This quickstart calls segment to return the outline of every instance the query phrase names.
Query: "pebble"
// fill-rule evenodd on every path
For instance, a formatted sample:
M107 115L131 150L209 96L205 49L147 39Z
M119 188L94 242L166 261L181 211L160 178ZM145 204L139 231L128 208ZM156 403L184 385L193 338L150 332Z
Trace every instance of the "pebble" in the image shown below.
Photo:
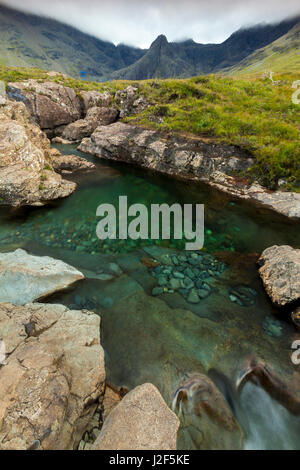
M158 296L164 293L164 289L161 287L154 287L152 291L152 295L154 296Z
M174 277L180 279L184 279L185 275L180 272L176 271L174 271L173 274Z
M196 290L195 289L191 289L191 290L188 296L187 301L190 303L196 304L200 302L200 299Z

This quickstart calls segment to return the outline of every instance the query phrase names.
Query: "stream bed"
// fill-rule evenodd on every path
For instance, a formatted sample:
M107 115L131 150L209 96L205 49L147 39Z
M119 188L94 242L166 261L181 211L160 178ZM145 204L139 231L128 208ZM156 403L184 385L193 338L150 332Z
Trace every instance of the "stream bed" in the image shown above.
M115 387L132 388L147 381L156 385L170 406L173 395L184 374L193 372L206 373L212 368L225 375L233 385L250 355L262 359L282 377L299 384L299 367L291 362L291 344L299 338L293 325L279 316L264 292L258 273L256 263L259 254L268 246L287 244L300 247L300 223L291 222L269 211L235 200L204 185L183 182L125 165L110 163L82 154L72 146L56 145L62 152L84 156L96 164L96 171L69 176L78 183L78 190L70 197L43 208L0 209L0 251L9 251L21 247L33 254L51 256L65 261L83 272L87 278L66 291L52 296L47 302L64 304L73 309L91 309L101 315L101 342L105 352L108 383ZM99 204L108 203L118 206L118 197L128 196L128 204L143 203L149 208L152 203L205 204L205 243L202 251L193 255L184 250L184 242L180 240L98 240L96 233L96 210ZM248 449L300 449L299 432L299 419L292 416L261 389L248 383L239 398L239 406L243 411L241 422L246 437L244 447ZM183 429L178 444L178 448L199 449L215 448L215 444L204 437L195 424L192 436L189 427ZM203 295L197 302L190 302L188 285L173 289L168 285L175 272L188 284L188 277ZM154 258L160 265L150 265ZM225 441L220 447L228 448Z

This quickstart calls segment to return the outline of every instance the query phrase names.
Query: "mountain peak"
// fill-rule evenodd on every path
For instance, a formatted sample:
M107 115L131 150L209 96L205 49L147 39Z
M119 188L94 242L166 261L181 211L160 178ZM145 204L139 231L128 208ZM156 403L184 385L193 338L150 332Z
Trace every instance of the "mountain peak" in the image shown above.
M162 34L161 34L154 40L150 47L150 49L154 47L160 46L160 47L164 45L168 45L169 44L166 36Z

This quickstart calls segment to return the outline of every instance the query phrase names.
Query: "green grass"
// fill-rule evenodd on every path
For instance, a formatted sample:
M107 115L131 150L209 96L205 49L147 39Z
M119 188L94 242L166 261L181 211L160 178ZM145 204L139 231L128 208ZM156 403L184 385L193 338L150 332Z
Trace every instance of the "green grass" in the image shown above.
M7 81L24 80L28 78L49 79L71 87L79 94L84 90L109 91L113 93L131 84L137 86L140 92L151 104L150 108L139 114L130 116L124 120L144 127L189 134L217 142L237 145L241 148L249 151L255 158L255 165L246 176L256 180L270 188L275 188L280 177L287 180L287 189L300 190L300 105L293 104L291 99L293 91L292 84L294 80L300 79L300 73L287 73L273 76L281 82L275 86L266 76L241 78L209 76L178 80L149 80L137 82L117 81L105 83L87 82L61 76L49 78L46 73L37 69L11 69L0 66L0 79Z

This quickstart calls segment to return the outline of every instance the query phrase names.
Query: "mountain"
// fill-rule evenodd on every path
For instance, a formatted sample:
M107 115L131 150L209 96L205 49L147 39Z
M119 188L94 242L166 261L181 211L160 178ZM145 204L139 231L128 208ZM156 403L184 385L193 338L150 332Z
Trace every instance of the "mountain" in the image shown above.
M300 21L286 34L281 37L267 46L257 50L235 66L229 69L228 68L228 73L237 75L241 74L255 74L261 72L271 71L276 72L299 72L300 68Z
M138 60L146 52L140 49L123 45L116 46L111 43L97 39L67 25L54 20L25 13L0 5L0 64L11 66L37 67L64 73L77 78L84 76L90 80L106 80L113 71L130 65Z
M121 79L138 80L150 78L160 78L183 77L217 72L221 70L232 66L240 62L255 51L271 43L287 33L299 22L300 18L295 18L273 25L260 25L245 29L241 29L230 36L227 40L220 44L199 44L191 40L179 43L169 43L166 37L162 35L157 38L152 44L150 48L138 61L127 67L117 71L112 74L113 79Z
M217 72L241 64L242 68L261 60L262 54L268 56L273 53L269 45L274 43L278 49L290 47L288 54L298 56L292 50L293 44L298 44L297 31L291 32L300 19L296 18L272 25L265 24L237 31L221 44L199 44L191 40L178 43L170 42L161 34L152 44L148 51L124 45L118 45L98 39L67 25L51 19L29 14L0 5L0 65L34 67L61 72L75 78L85 78L89 80L102 81L113 79L121 79L138 80L152 78L186 77ZM288 47L282 38L287 34L293 34L287 39ZM296 56L295 63L299 63ZM277 40L281 41L276 45Z

